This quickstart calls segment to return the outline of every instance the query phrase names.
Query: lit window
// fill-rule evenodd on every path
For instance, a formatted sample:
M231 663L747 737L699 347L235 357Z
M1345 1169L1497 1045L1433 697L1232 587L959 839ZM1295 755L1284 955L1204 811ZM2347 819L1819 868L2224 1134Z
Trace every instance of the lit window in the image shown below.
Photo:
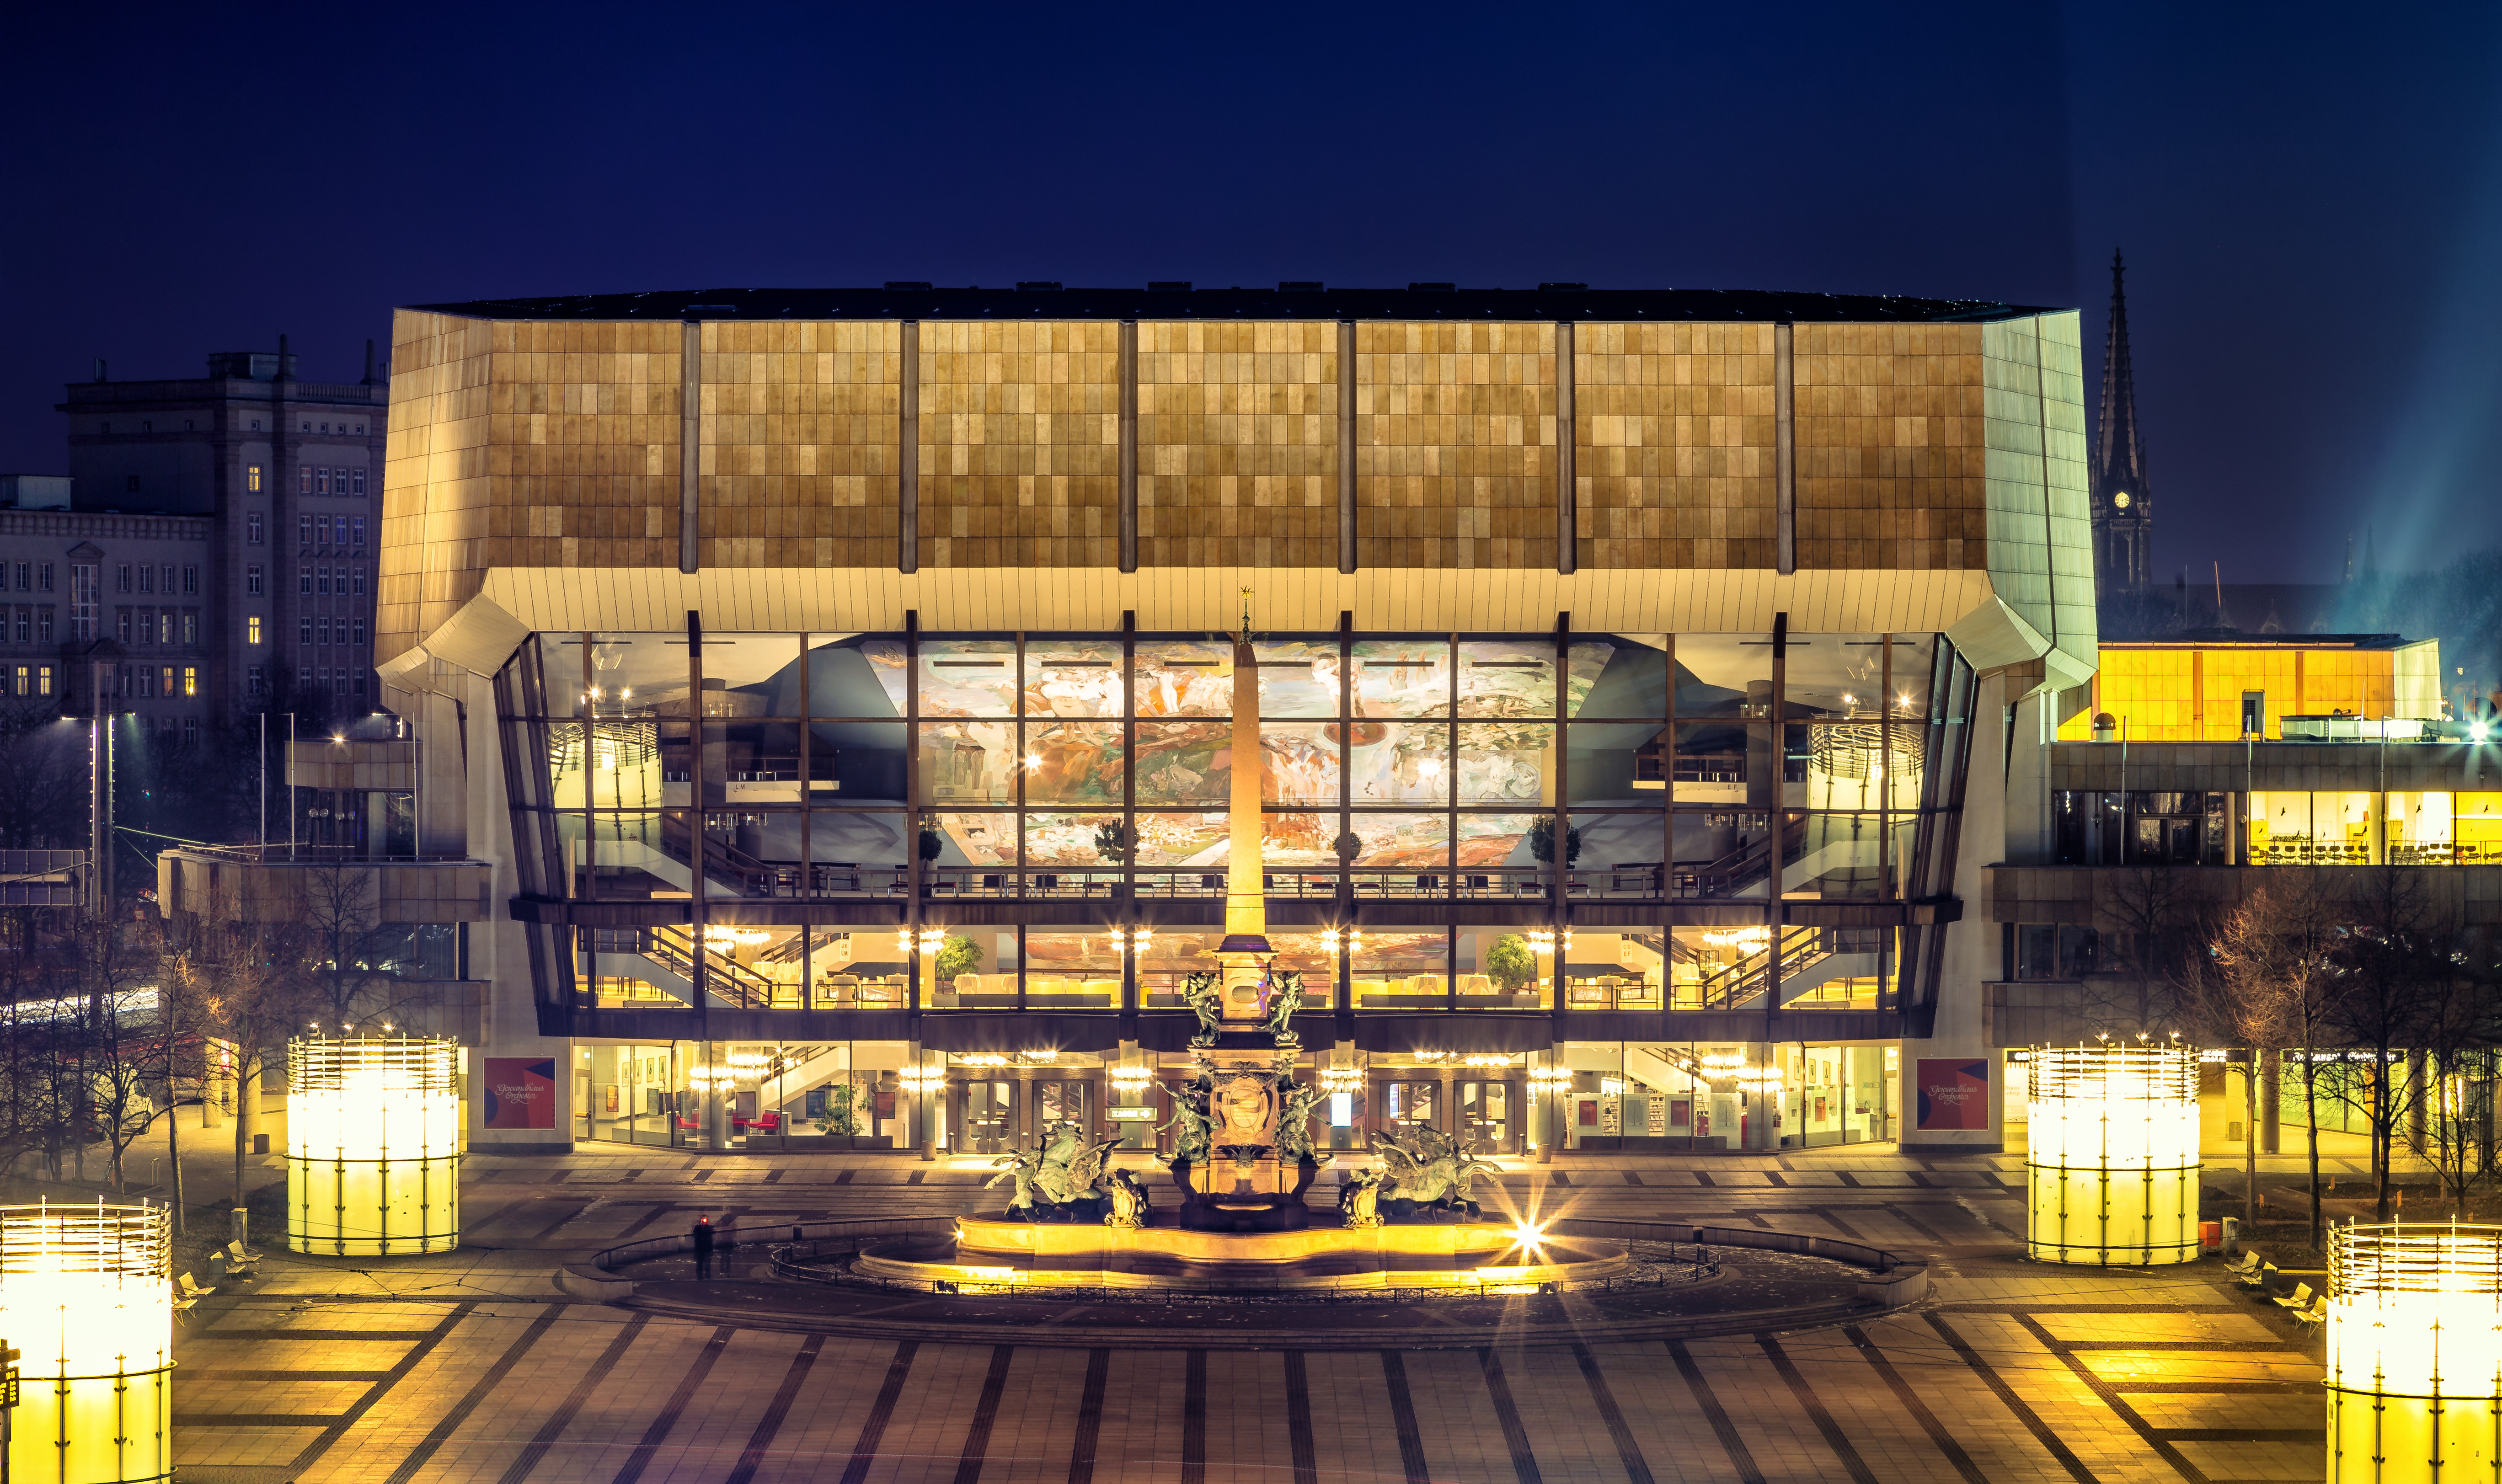
M247 616L247 628L246 641L248 645L258 646L263 642L262 633L262 621L259 615Z
M246 584L248 595L260 595L264 590L264 579L263 568L259 563L247 565Z
M175 641L175 630L176 617L173 609L165 609L158 612L158 643L171 646Z
M247 491L253 493L262 492L262 466L257 463L247 465L245 483Z
M194 610L186 610L182 616L182 642L186 645L194 645L198 644L198 613Z
M159 668L160 694L170 697L176 694L176 670L174 666L164 666Z
M186 696L196 696L198 692L197 667L186 666L183 671L183 694Z
M52 687L52 667L49 665L42 665L37 667L36 683L37 687L36 694L40 696L48 696L53 693Z

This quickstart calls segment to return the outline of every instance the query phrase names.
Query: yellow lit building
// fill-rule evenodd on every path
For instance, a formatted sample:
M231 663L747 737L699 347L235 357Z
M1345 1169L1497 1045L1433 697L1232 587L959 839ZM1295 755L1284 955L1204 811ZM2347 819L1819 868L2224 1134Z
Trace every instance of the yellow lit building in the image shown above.
M2442 711L2438 640L2405 641L2395 635L2310 635L2101 644L2099 669L2091 684L2091 702L2062 724L2058 736L2065 741L2092 740L2095 716L2113 717L2115 740L2178 742L2299 739L2308 733L2301 719L2437 719ZM2298 720L2291 735L2282 725L2286 718Z

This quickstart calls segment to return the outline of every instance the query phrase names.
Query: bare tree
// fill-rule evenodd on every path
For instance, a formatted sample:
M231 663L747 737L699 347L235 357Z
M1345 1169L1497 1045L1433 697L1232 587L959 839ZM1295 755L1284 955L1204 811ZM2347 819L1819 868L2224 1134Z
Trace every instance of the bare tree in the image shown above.
M2107 928L2101 934L2100 971L2085 980L2083 1011L2090 1029L2117 1035L2142 1031L2155 1034L2189 1026L2197 1012L2191 1003L2202 972L2199 903L2192 891L2192 872L2143 867L2108 873L2105 894L2097 906Z
M149 1129L152 1118L144 1055L156 1033L161 986L152 992L144 981L161 977L161 937L156 921L119 913L111 918L83 918L70 936L77 959L82 1005L80 1037L83 1110L86 1122L109 1147L112 1184L118 1193L126 1183L125 1157L129 1146Z
M2212 1039L2244 1051L2245 1118L2244 1123L2245 1221L2255 1225L2258 1207L2255 1163L2260 1128L2259 1082L2264 1058L2296 1035L2300 1013L2279 973L2282 921L2278 904L2264 890L2220 915L2209 931L2211 969L2196 979L2201 1027Z
M407 930L381 923L378 870L355 860L325 860L299 870L303 894L291 920L272 935L272 947L291 951L328 1026L334 1029L371 1021L401 1018L421 1000L400 974L391 955Z
M2398 1134L2416 1113L2423 1084L2413 1072L2414 1052L2425 1030L2425 990L2451 971L2442 957L2448 945L2435 942L2434 917L2418 869L2383 866L2367 870L2347 913L2350 926L2340 937L2336 958L2342 985L2331 1019L2333 1029L2370 1068L2360 1086L2347 1078L2340 1094L2367 1122L2377 1192L2376 1220L2390 1219L2393 1153Z
M2254 1038L2246 1071L2246 1183L2251 1218L2255 1216L2255 1158L2259 1126L2258 1085L2265 1057L2292 1048L2299 1058L2308 1128L2312 1247L2322 1242L2322 1200L2317 1139L2317 1054L2342 984L2332 958L2337 938L2316 876L2306 870L2272 878L2217 920L2211 947L2216 976L2234 1009L2222 1018L2237 1037ZM2272 1106L2265 1113L2272 1122L2279 1114Z
M172 1178L172 1201L178 1232L186 1229L186 1213L179 1147L180 1086L185 1079L192 1080L206 1096L205 1043L213 1028L216 970L188 949L169 955L160 985L155 1034L147 1046L143 1063L150 1074L163 1083L166 1096L165 1119Z

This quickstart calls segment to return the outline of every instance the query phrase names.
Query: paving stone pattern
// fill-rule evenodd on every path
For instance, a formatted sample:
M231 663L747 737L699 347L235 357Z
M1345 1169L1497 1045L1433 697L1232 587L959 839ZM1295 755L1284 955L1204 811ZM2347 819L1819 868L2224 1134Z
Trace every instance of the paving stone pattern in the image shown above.
M183 1484L454 1480L499 1484L661 1484L665 1481L1008 1484L1484 1481L1488 1484L1655 1484L1707 1480L2223 1481L2317 1477L2322 1469L2318 1348L2206 1265L2147 1274L2049 1268L2018 1260L2020 1167L2012 1158L1928 1162L1895 1155L1592 1164L1506 1173L1502 1198L1524 1210L1824 1231L1933 1258L1937 1293L1919 1308L1819 1329L1684 1341L1397 1350L1065 1348L1039 1325L1031 1342L998 1345L859 1339L700 1322L563 1298L551 1270L605 1245L685 1228L702 1211L758 1238L794 1220L948 1213L984 1205L983 1170L862 1157L691 1160L666 1152L613 1151L544 1160L473 1158L461 1252L402 1263L285 1258L203 1302L178 1339L177 1451ZM727 1276L757 1278L761 1243L751 1240L722 1264Z

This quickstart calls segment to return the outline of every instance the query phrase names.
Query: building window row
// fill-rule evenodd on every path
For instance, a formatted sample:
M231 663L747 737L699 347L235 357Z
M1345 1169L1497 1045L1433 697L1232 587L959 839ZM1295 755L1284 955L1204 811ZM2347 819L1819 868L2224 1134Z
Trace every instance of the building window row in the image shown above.
M340 566L335 569L326 565L303 564L299 569L299 594L304 595L364 595L366 589L366 573L361 566Z
M2100 968L2101 944L2095 928L2035 924L2003 924L2002 928L2002 978L2006 980L2076 980Z
M362 646L366 641L366 621L362 618L342 616L335 619L327 615L299 616L299 644L326 646L333 644Z
M366 494L366 470L361 467L342 467L304 465L299 467L299 494L360 496Z
M13 694L18 697L44 697L53 695L53 666L47 664L17 664L13 672Z
M363 699L367 694L367 672L360 667L339 666L315 666L301 669L299 673L304 677L310 690L316 692L328 691L338 697Z
M327 518L318 515L300 515L299 520L299 545L310 546L325 544L344 547L351 546L361 547L366 544L366 523L364 517L341 515Z
M117 566L117 590L123 593L155 593L196 595L200 590L200 568L195 564L135 564L124 562Z
M123 664L117 667L117 680L119 694L124 697L139 698L197 697L200 692L200 677L198 666L148 665Z
M4 612L11 615L15 641L19 644L54 642L54 609L50 606L33 608L18 606Z
M333 432L333 424L324 421L319 424L320 432L328 433ZM301 426L301 430L307 433L315 431L316 425L313 422L304 422ZM336 425L336 431L343 434L351 431L347 422L341 422ZM358 424L354 429L355 433L361 434L365 431L363 424Z
M2502 792L2345 791L2175 792L2058 791L2054 797L2057 863L2088 865L2275 865L2280 864L2432 865L2502 863Z
M14 574L14 588L19 591L40 591L49 592L54 590L54 564L49 561L37 562L19 561L0 566L0 581Z
M198 610L122 608L117 611L117 639L127 645L195 645L199 643L200 615Z

